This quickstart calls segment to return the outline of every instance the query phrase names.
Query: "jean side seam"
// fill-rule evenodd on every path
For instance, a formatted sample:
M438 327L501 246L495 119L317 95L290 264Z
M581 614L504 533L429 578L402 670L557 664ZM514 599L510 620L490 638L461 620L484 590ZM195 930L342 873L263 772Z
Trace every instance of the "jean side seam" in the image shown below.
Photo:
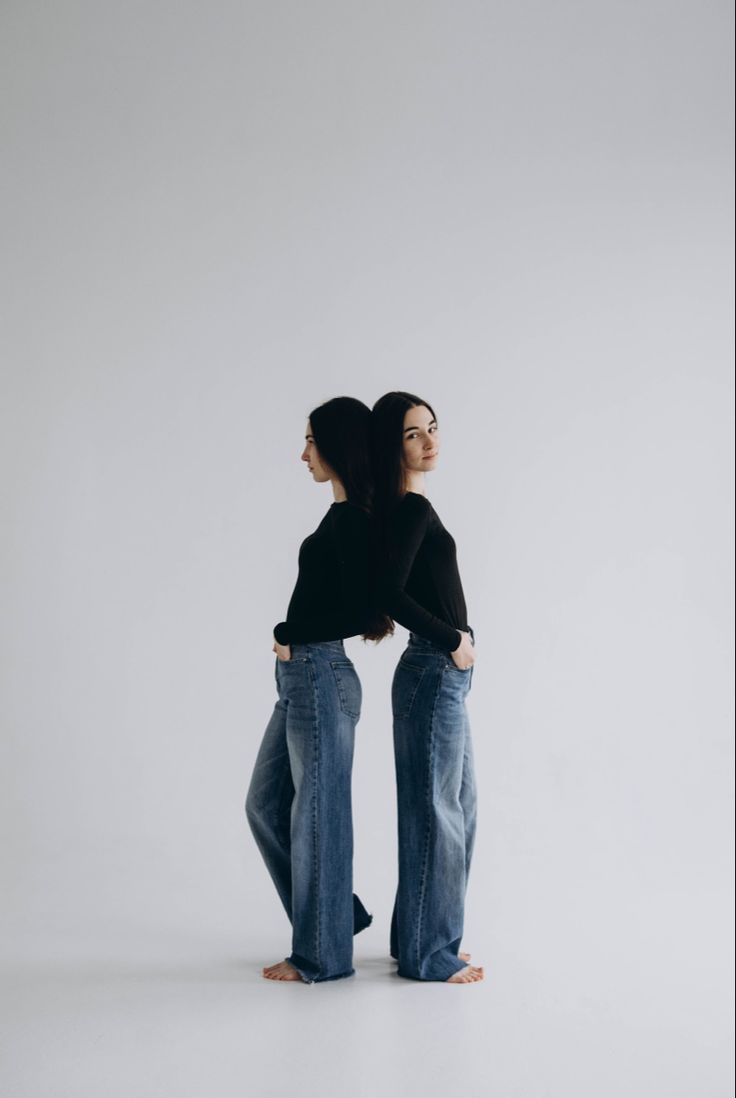
M442 676L440 672L437 677L437 685L435 691L429 723L429 737L427 755L427 778L425 792L425 806L426 818L424 848L418 898L416 944L416 969L418 976L421 971L421 939L428 872L430 843L433 826L433 815L431 810L432 794L434 779L434 756L435 718L442 685Z
M320 900L322 892L321 884L320 831L319 809L320 793L319 788L320 766L320 701L316 675L311 664L307 664L312 688L314 709L313 730L313 748L314 756L312 768L312 831L313 853L313 878L316 897L315 911L316 911L314 944L318 971L322 969L321 954L321 907Z

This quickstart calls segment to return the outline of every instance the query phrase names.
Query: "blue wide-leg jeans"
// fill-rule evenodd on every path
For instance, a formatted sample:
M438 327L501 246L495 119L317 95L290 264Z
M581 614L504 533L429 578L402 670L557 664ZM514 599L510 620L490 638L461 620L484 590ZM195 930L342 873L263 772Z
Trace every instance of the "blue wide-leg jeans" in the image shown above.
M257 757L245 804L249 824L292 926L292 953L286 958L308 984L353 975L353 936L373 921L352 889L353 830L352 825L351 782L355 729L360 714L362 695L360 680L340 641L291 645L291 660L276 659L275 672L278 698Z
M476 794L470 726L465 702L471 686L473 669L459 670L448 653L411 632L409 642L398 663L392 683L392 699L399 838L399 879L391 929L391 953L398 961L398 975L420 980L444 981L466 965L458 956L463 932L464 904L476 830Z

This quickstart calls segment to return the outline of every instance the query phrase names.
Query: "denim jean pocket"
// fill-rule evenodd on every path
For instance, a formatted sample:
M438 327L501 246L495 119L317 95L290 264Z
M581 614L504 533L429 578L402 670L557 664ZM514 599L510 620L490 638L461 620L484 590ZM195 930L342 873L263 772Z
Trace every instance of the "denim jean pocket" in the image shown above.
M309 663L309 657L298 657L292 656L288 661L276 656L276 670L277 674L281 671L291 669L304 668L305 665Z
M402 658L397 665L392 682L392 710L395 718L407 718L410 714L423 677L425 673L426 668L408 662Z
M450 689L454 687L462 691L463 697L469 692L472 681L474 665L464 669L458 668L450 656L448 658L444 670L448 677L447 682Z
M447 670L456 672L460 675L468 677L473 665L464 669L459 668L451 657L448 657L446 661L445 668Z
M288 660L284 660L277 656L275 658L274 675L276 684L279 691L286 690L290 684L294 684L298 682L300 677L299 672L303 672L309 661L308 657L292 657Z
M340 709L346 715L356 721L360 718L362 698L362 690L359 678L352 662L344 660L342 661L330 661L335 680Z

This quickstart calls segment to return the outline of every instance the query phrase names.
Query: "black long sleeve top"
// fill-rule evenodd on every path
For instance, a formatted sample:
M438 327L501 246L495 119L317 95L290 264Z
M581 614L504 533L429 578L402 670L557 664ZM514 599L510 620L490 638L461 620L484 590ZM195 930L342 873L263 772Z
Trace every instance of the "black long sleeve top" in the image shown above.
M468 631L467 612L457 561L455 540L445 528L428 499L419 493L406 492L391 519L387 533L387 548L381 580L381 608L403 626L447 651L454 651L462 641L461 631Z
M376 611L372 519L367 513L349 501L336 501L330 507L316 530L303 541L299 550L297 580L288 606L286 619L274 627L274 638L282 644L315 642L347 638L370 630Z

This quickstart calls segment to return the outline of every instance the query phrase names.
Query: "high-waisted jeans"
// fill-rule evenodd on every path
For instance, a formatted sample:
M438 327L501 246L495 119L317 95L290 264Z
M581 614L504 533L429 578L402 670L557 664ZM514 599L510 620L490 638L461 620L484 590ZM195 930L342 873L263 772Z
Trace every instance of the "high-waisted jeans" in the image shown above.
M287 959L307 983L352 975L353 936L373 921L352 889L353 832L352 827L351 782L355 729L360 714L362 694L359 678L340 641L291 645L291 660L276 659L275 676L279 696L259 750L245 805L249 824L292 926L292 952Z
M399 879L391 929L391 954L398 959L398 975L421 980L444 981L465 966L457 955L463 934L464 904L476 828L476 795L470 727L465 702L471 686L473 669L459 670L448 653L411 632L409 642L396 667L392 685L392 700L399 831Z

